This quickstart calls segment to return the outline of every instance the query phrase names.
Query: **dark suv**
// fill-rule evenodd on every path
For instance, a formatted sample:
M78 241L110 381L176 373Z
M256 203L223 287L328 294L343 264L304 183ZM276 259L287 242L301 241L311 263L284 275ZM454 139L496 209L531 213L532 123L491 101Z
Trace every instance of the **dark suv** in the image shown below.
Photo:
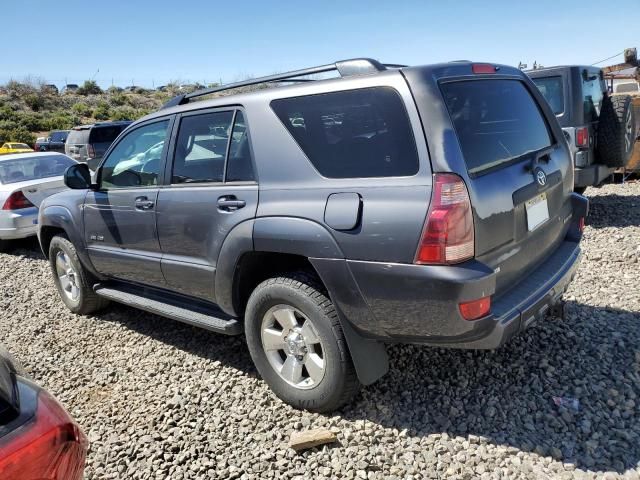
M602 70L597 66L554 66L527 72L548 102L563 130L573 158L575 170L575 189L581 193L589 186L599 186L613 174L616 169L627 166L631 158L637 134L636 118L631 96L624 94L608 94Z
M361 384L370 384L387 372L386 342L404 342L472 349L493 349L503 344L558 304L579 264L581 229L589 202L573 192L573 172L569 151L558 122L527 75L508 66L459 62L419 67L386 66L372 60L359 58L179 96L159 110L130 126L108 150L92 182L85 164L70 168L65 175L70 190L49 198L41 206L39 238L63 302L75 313L90 314L113 300L221 333L246 335L249 350L260 374L278 396L295 406L320 411L335 409L351 398ZM274 87L220 97L225 90L268 83ZM310 81L309 75L337 71L339 78ZM219 97L194 103L195 98L214 93Z
M131 121L117 121L115 122L103 122L75 127L69 132L65 145L65 153L78 162L83 162L88 164L90 169L94 170L100 162L104 154L112 143L124 129L130 125Z

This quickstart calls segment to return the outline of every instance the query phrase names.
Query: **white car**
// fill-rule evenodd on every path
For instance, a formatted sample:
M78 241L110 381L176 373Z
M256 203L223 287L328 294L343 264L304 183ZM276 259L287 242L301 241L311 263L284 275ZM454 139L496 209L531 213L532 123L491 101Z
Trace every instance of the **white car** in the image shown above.
M65 155L59 153L43 152L33 152L20 154L11 154L0 156L0 251L6 250L9 246L9 241L37 235L37 228L38 208L42 201L47 197L66 189L63 180L64 171L76 162Z

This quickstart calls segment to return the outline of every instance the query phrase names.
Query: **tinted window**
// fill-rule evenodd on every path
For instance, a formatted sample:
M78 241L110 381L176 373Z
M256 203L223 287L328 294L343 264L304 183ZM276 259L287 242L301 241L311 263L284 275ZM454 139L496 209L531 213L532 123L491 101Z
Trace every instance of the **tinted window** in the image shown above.
M249 141L243 113L238 110L236 117L231 137L229 149L229 158L227 164L226 181L255 181L249 145Z
M52 142L61 142L65 140L67 138L68 132L64 131L54 131L50 133L50 138Z
M172 183L222 182L223 178L226 154L233 117L233 111L225 111L184 117L181 121L176 142L172 178Z
M394 89L380 87L276 100L271 102L272 108L318 171L324 176L334 178L380 177L414 175L418 170L418 157L408 117L401 98Z
M542 94L549 104L555 115L564 112L563 80L561 76L551 76L553 77L537 78L532 79Z
M84 129L82 130L71 130L67 138L67 143L72 144L84 144L88 143L89 133L89 129Z
M65 155L39 155L35 157L29 157L11 160L0 161L0 184L7 184L57 176L61 176L68 167L77 163Z
M582 78L582 82L585 122L597 121L600 113L601 105L603 98L604 87L601 83L599 75L593 72L589 72L585 70Z
M482 170L496 166L523 155L548 147L552 142L546 123L535 101L522 82L515 80L475 80L454 82L442 84L441 88L460 143L469 173L476 173Z
M162 153L167 134L168 120L165 120L138 128L130 132L120 141L110 153L102 167L101 174L101 188L120 188L157 185L161 167Z
M89 138L89 143L110 143L114 141L121 132L127 125L119 125L117 126L95 127L91 129L91 132Z

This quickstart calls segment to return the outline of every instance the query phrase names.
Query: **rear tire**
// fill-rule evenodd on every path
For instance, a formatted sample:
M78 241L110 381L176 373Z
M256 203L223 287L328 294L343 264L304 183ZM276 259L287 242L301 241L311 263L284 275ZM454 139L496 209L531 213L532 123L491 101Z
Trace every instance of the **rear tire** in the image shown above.
M94 278L83 266L80 261L75 246L65 236L57 235L51 241L49 249L49 261L54 281L63 302L71 312L84 315L92 313L105 307L110 302L93 292Z
M250 353L259 373L275 394L281 399L294 407L319 412L327 412L337 409L352 399L358 391L360 386L336 310L318 280L305 272L296 272L269 279L258 285L249 298L245 314L245 332Z
M600 162L611 168L625 167L631 158L636 138L636 123L634 110L631 97L627 95L616 95L612 96L604 96L598 124L597 154Z

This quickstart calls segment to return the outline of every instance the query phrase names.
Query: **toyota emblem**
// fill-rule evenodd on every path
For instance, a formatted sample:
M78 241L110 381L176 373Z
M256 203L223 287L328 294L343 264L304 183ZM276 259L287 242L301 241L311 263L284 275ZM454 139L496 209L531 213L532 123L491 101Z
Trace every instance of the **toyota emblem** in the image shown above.
M547 177L545 173L542 169L538 168L537 168L535 172L535 178L537 182L540 186L542 186L546 185L547 179Z

